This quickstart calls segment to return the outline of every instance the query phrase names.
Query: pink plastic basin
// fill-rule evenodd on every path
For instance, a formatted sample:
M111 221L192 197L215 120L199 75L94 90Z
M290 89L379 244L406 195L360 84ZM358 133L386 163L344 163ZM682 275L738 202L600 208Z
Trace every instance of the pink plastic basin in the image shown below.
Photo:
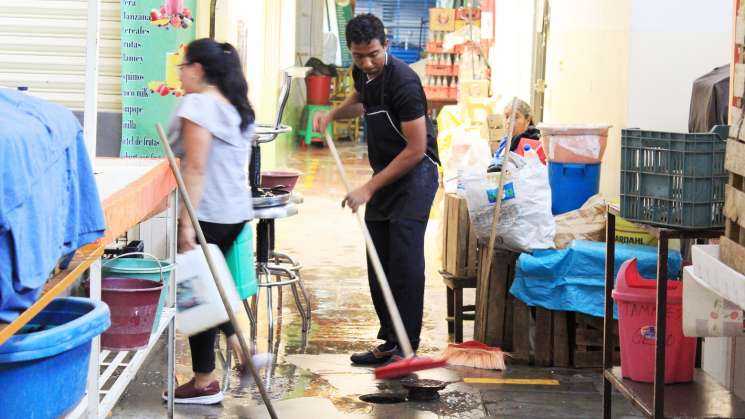
M294 188L298 180L302 173L294 170L277 170L273 171L265 171L261 172L261 188L273 188L279 186L284 186L286 190L291 192Z
M623 263L619 270L616 285L612 295L618 306L618 317L621 354L621 366L622 376L638 382L653 382L655 369L656 323L656 281L642 278L637 269L637 260L634 258ZM666 384L692 381L695 363L696 339L683 336L682 327L682 281L667 281L667 297L665 379Z

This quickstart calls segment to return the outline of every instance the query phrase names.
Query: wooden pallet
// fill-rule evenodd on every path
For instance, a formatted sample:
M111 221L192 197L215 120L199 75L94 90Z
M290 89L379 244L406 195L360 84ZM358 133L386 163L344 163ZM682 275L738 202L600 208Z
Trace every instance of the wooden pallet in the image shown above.
M476 304L476 315L474 327L474 339L482 342L490 346L498 346L509 352L513 350L513 304L509 291L512 284L518 253L496 250L494 254L491 266L491 272L487 274L484 269L479 269L477 277ZM487 250L479 251L478 264L479 268L485 267L487 263Z
M576 368L597 368L602 367L603 355L603 328L604 318L590 316L580 313L571 313L569 321L573 330L573 338L571 339L572 365ZM618 321L613 319L614 365L619 365L620 359L620 351L618 333Z
M475 328L474 338L491 346L497 346L510 353L509 361L513 363L546 366L566 367L570 365L569 340L569 328L566 312L550 310L538 307L532 308L510 294L509 290L513 281L518 254L504 251L495 251L490 276L480 269L478 273ZM535 335L534 348L532 354L529 340L531 324L535 326ZM486 265L486 252L479 252L479 268Z
M730 173L728 183L725 188L725 205L724 209L725 221L725 234L720 241L720 257L723 262L739 272L745 274L745 143L731 137L728 141L725 162L725 167Z
M472 227L465 198L461 197L456 194L449 193L445 195L444 204L443 220L442 269L446 272L457 277L475 277L477 273L477 239Z

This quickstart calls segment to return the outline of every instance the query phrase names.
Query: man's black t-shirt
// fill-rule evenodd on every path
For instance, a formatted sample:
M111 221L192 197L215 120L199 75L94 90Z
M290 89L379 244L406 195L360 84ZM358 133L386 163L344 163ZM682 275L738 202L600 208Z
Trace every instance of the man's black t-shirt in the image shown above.
M427 156L439 164L439 160L433 124L427 115L427 102L421 82L418 76L407 64L395 57L388 55L386 64L384 68L384 73L372 80L368 80L367 75L355 66L353 70L354 87L360 96L360 100L366 109L382 105L381 100L381 88L384 89L383 98L384 104L390 108L390 115L397 130L402 133L400 123L415 120L425 115L427 130ZM384 80L385 85L381 86Z

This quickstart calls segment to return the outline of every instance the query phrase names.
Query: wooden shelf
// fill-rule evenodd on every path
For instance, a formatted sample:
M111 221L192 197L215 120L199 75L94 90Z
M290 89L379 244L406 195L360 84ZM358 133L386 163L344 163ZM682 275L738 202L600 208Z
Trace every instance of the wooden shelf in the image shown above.
M98 243L94 243L84 246L77 250L72 260L66 269L52 276L48 281L44 291L41 296L36 302L17 317L14 321L4 328L0 329L0 346L18 331L47 306L50 302L64 291L86 270L103 254L104 246Z
M704 371L697 369L694 374L694 381L690 383L679 383L665 386L665 417L726 418L745 418L745 401L740 399L718 383ZM647 416L652 417L652 402L654 395L653 383L641 383L622 378L620 367L615 367L611 370L605 370L604 375L607 380Z

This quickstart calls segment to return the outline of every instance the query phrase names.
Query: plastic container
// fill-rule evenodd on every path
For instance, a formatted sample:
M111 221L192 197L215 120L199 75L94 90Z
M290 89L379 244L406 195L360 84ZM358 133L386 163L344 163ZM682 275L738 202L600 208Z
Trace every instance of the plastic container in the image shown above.
M621 215L628 220L667 227L692 229L720 227L724 225L723 207L724 203L724 186L728 177L724 167L724 159L728 126L717 126L709 133L683 134L632 129L622 129L621 182Z
M159 260L150 255L140 252L134 252L121 255L117 258L102 262L102 277L118 277L143 279L160 283L164 285L162 289L157 308L156 315L151 332L155 333L160 321L161 314L167 298L169 280L175 265L171 262ZM149 259L129 257L133 255L143 255L149 257Z
M119 277L108 277L102 279L102 300L109 305L111 312L111 327L101 336L101 346L106 349L113 350L134 350L146 347L149 341L155 318L159 298L164 285L144 279Z
M316 105L328 105L329 103L331 86L331 77L322 75L306 76L307 98L307 104Z
M600 163L607 145L608 131L611 125L603 124L538 124L543 143L550 161L562 163Z
M615 288L611 294L618 305L621 366L622 376L638 382L653 382L655 368L656 324L656 281L642 278L638 271L636 257L623 263L619 269ZM690 382L693 378L696 350L696 339L684 337L682 327L682 298L683 282L667 280L667 286L665 384L684 382Z
M402 46L391 45L389 48L390 54L398 58L408 64L411 64L419 60L421 55L422 50L419 48L406 48Z
M240 300L245 300L257 293L257 289L256 270L254 262L253 227L252 223L246 223L242 231L237 237L225 256L226 262L234 280Z
M600 169L600 164L559 163L550 161L548 166L549 170L549 181L551 189L552 201L552 211L554 215L565 213L579 208L592 196L598 193L599 189Z
M61 418L79 403L85 393L87 373L92 340L110 326L109 309L105 303L84 298L67 297L55 299L16 334L0 346L0 418Z
M292 191L297 183L298 179L302 174L301 172L292 170L276 170L272 171L267 171L261 172L261 179L260 183L262 188L271 188L280 186L284 186L287 191Z

